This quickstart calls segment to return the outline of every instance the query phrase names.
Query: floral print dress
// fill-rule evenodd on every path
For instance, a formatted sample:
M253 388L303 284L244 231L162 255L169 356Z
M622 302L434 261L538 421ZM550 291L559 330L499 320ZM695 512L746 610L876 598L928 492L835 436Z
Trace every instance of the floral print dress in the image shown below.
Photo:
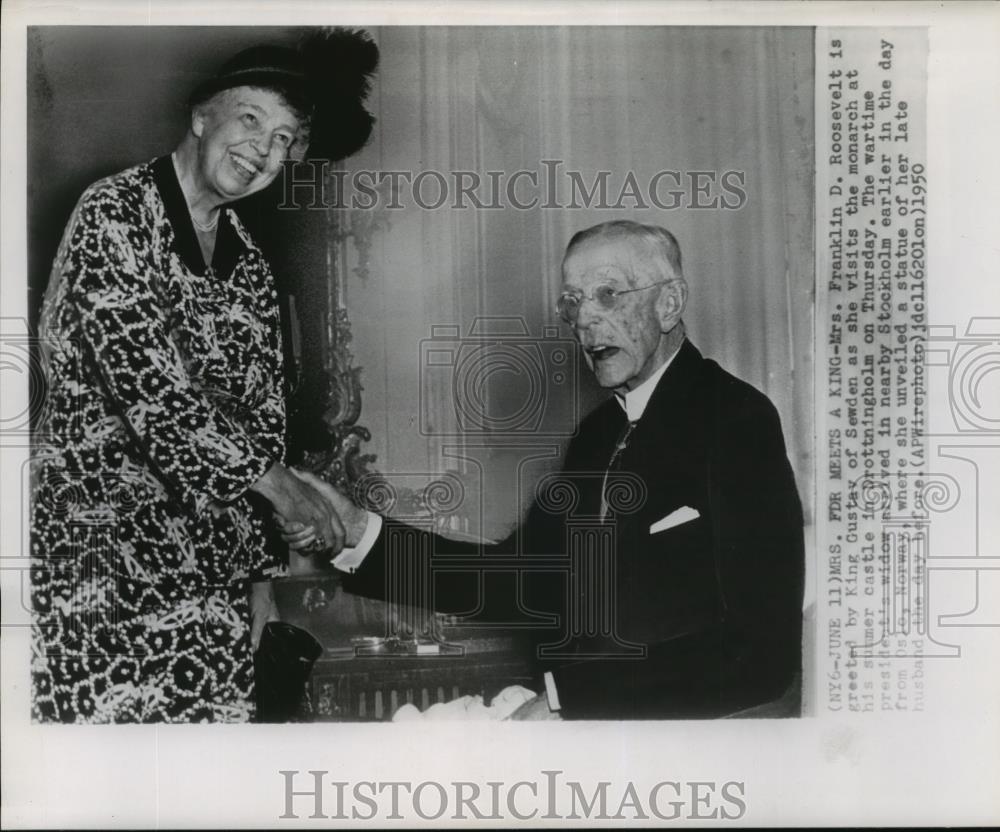
M285 426L277 297L268 264L231 209L222 209L212 265L205 266L170 155L95 183L82 196L67 227L52 270L40 324L47 392L32 462L32 653L33 719L44 722L242 722L254 715L248 584L278 570L264 548L265 508L246 492L283 455Z

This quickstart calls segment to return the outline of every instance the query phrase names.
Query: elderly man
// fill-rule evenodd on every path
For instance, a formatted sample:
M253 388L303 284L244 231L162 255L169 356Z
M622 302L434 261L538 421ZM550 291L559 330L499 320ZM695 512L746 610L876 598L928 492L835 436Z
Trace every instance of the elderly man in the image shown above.
M571 239L564 260L559 312L571 327L599 384L615 394L586 418L566 454L560 485L572 485L572 534L565 502L542 492L521 529L508 540L484 552L525 554L523 611L557 613L565 634L537 650L546 689L526 711L536 719L556 712L567 718L614 719L708 718L735 715L797 715L803 571L802 513L776 410L764 395L705 358L686 338L682 318L687 298L678 243L664 228L616 220L581 231ZM365 514L327 486L325 492L345 523L348 544L360 544L335 558L334 565L354 571L347 586L365 594L384 595L386 543L396 524ZM442 572L433 604L447 610L471 609L470 592L456 573ZM530 555L565 554L572 565L569 581L542 566L533 574ZM468 545L433 537L427 550L451 556L469 551ZM302 547L312 541L308 529L286 528L291 546Z

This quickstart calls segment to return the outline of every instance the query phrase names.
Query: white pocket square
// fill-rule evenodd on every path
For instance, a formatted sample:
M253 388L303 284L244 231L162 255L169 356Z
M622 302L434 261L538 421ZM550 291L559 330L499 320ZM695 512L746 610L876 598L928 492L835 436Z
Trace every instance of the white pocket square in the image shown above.
M695 509L688 506L684 506L675 510L650 526L649 531L650 534L655 534L700 517L700 513Z

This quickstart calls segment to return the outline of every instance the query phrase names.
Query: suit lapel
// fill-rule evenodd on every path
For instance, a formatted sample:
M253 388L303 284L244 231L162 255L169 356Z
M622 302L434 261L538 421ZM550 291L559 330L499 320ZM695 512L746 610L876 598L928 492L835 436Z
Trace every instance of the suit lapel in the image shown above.
M684 490L689 477L677 474L691 471L696 462L696 449L700 444L692 434L699 428L697 390L704 360L693 344L686 340L659 381L641 418L631 435L622 460L622 471L640 477L648 490L644 507L669 507L670 500L685 498ZM598 515L600 506L602 480L618 439L627 425L627 417L618 402L611 398L595 410L573 445L572 456L566 460L566 471L580 475L577 482L581 492L581 499L576 511L584 515ZM643 508L636 513L618 517L619 529L648 514Z
M702 446L698 434L704 420L699 417L699 398L697 392L702 375L703 357L690 341L686 340L658 383L643 414L631 436L623 461L623 470L637 475L645 484L647 491L645 506L637 512L619 518L619 526L623 531L641 518L646 522L653 512L657 519L666 512L691 503L700 495L702 474L698 451Z
M691 402L691 395L701 376L703 358L695 346L685 339L676 356L661 378L654 390L636 430L646 435L662 437L664 426L685 422Z

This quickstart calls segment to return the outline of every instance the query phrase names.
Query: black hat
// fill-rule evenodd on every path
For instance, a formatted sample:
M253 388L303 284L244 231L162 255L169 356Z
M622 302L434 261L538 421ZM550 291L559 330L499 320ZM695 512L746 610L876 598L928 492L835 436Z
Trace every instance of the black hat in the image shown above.
M221 91L239 86L259 87L273 90L282 96L291 108L310 120L310 139L308 157L340 160L358 151L369 138L375 119L363 105L370 91L371 77L377 67L379 56L378 48L365 31L339 28L313 30L304 36L296 49L274 45L259 45L243 50L224 63L216 74L196 87L189 99L190 106L196 106Z

